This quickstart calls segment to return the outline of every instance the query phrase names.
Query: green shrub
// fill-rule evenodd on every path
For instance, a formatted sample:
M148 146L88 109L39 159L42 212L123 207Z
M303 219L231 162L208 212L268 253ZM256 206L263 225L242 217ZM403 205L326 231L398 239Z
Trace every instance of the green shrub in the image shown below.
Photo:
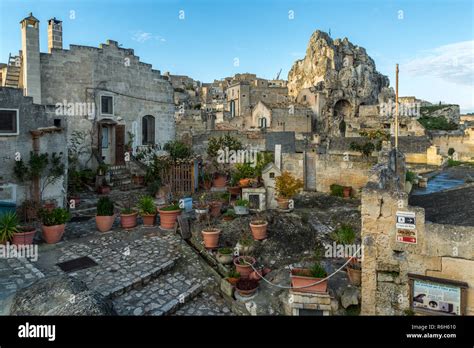
M43 225L48 226L52 226L65 224L71 217L71 215L66 209L57 207L51 210L45 209L43 208L39 210L38 215Z
M19 222L16 213L12 212L7 212L0 216L0 242L6 242L12 239L14 233L18 232L18 228L17 227Z
M225 255L229 255L233 253L233 249L228 247L223 247L225 248L219 248L218 251L220 254Z
M152 215L156 214L156 206L154 201L152 197L150 196L143 196L139 199L138 203L138 207L140 215Z
M341 185L335 184L331 184L330 187L331 195L334 196L343 197L343 186Z
M110 216L114 215L114 204L110 199L109 197L101 197L98 202L97 205L97 216Z
M170 155L171 158L175 161L179 159L185 159L191 157L192 153L191 149L185 144L184 143L177 140L173 140L175 141L170 141L165 144L163 148L163 150L168 151Z
M249 205L249 201L244 199L238 199L237 201L236 199L235 205L237 206L241 206L248 207Z
M179 204L175 203L173 204L171 204L163 208L160 208L160 210L165 211L171 211L180 210Z
M336 243L346 245L351 244L355 241L356 235L355 231L354 230L350 225L346 224L342 224L339 228L332 233L332 237Z
M415 180L417 176L417 174L413 172L409 171L407 171L406 174L406 181L413 183Z
M324 268L320 263L315 263L310 269L310 273L311 277L318 278L325 278L327 275L327 273Z
M452 159L448 159L447 166L449 167L453 167L461 165L462 163L461 161L457 161Z
M434 117L428 116L423 116L417 119L422 124L425 129L430 130L443 130L447 131L452 130L456 130L458 129L458 125L452 121L448 121L445 117L441 116Z

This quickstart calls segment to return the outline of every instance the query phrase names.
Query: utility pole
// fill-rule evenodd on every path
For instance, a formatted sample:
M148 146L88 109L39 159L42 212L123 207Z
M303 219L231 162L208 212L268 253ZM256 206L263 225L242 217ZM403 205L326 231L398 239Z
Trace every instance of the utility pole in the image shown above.
M395 113L395 125L394 123L395 129L395 148L397 152L398 150L398 144L399 126L398 116L399 114L399 106L398 102L399 90L399 66L400 65L396 64L396 86Z

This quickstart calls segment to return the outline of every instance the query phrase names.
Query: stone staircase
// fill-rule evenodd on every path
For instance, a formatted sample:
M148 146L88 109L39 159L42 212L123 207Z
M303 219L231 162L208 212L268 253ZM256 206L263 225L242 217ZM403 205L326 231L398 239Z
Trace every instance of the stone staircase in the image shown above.
M21 57L19 56L11 56L11 53L9 56L5 82L5 87L19 88L19 83L21 68Z
M125 165L116 165L109 168L110 173L111 183L110 183L113 188L117 188L124 191L129 191L132 187L132 175L130 169Z

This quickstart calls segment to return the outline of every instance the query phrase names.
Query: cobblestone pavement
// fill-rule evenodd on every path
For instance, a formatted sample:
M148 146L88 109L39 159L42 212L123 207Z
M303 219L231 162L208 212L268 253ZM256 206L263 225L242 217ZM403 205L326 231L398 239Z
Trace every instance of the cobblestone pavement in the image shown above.
M64 241L53 245L39 244L39 257L37 263L24 259L0 259L0 306L5 307L2 301L7 301L17 289L28 286L41 277L61 274L64 272L55 264L84 256L88 256L99 264L70 274L84 281L89 287L112 299L117 312L122 315L167 315L173 313L187 315L203 313L230 313L223 301L218 300L219 296L216 290L217 283L203 264L201 259L190 246L177 235L171 232L163 232L157 227L144 227L140 225L132 230L124 230L117 226L110 232L101 233L95 229L95 219L68 223ZM205 296L199 296L203 290L207 291Z
M173 315L182 316L228 316L233 314L220 295L214 292L210 292L206 290L198 295L193 301L186 304L174 313Z

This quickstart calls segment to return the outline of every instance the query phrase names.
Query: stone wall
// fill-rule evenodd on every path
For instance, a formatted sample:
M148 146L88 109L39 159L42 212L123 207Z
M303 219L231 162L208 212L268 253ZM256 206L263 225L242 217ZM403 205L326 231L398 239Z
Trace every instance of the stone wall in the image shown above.
M466 300L466 314L474 315L474 248L474 227L444 225L425 223L425 212L423 208L408 206L408 198L406 193L395 187L390 187L385 183L396 181L397 176L385 166L374 167L375 176L371 176L370 181L363 190L361 211L362 217L362 228L361 235L363 246L362 271L362 315L403 315L406 310L410 308L410 289L408 273L464 282L468 284ZM396 215L398 211L415 213L417 244L410 244L397 241Z
M458 160L463 161L474 161L474 126L473 128L469 128L464 132L431 132L432 140L435 145L439 147L440 154L447 156L450 148L453 148L457 154L455 156Z
M13 173L15 161L15 154L19 154L24 161L28 162L31 150L33 152L33 143L31 131L43 128L52 127L54 124L53 118L49 116L45 106L33 104L33 97L24 97L21 89L2 87L0 90L0 108L13 109L18 109L19 119L19 135L4 136L0 136L0 146L1 150L0 163L0 175L4 183L17 185L17 205L20 205L26 198L30 198L31 184L27 183L24 184L17 181ZM67 165L67 152L66 129L60 129L50 133L46 133L40 137L39 144L39 153L62 153L63 162ZM65 191L66 183L65 177L61 177L56 183L48 186L43 195L43 199L54 199L61 207L65 202ZM63 122L62 127L66 126Z

